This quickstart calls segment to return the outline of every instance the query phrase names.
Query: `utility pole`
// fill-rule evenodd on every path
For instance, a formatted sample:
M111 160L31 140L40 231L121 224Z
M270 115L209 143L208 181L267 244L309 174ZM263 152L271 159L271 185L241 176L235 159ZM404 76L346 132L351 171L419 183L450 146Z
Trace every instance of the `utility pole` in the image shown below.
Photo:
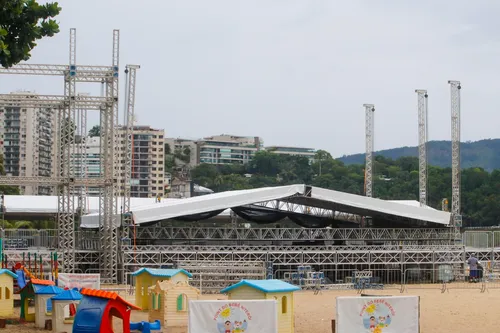
M373 104L364 104L365 110L365 135L366 155L365 178L365 194L368 198L373 196L373 163L374 141L374 113L375 109Z
M428 95L426 90L416 90L418 98L418 123L419 143L418 147L419 161L419 196L420 206L427 206L427 175L428 167L427 152L428 130L427 124L428 118Z
M462 225L461 207L460 202L461 197L460 193L461 181L460 154L460 143L461 139L460 130L460 97L461 85L459 81L453 81L451 80L447 82L450 84L451 92L451 121L452 129L451 133L452 137L452 204L451 208L453 233L454 239L456 241L460 239L460 229Z

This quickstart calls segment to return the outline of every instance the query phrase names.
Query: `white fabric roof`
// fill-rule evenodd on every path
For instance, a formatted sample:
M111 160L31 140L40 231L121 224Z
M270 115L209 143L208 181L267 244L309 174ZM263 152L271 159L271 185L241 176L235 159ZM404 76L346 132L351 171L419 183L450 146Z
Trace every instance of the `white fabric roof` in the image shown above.
M306 188L305 185L289 185L291 186L271 187L248 190L223 192L209 195L185 199L173 202L169 202L140 207L133 210L134 220L136 224L151 222L183 216L203 213L262 202L280 199L285 199L298 194L304 194ZM311 198L320 200L327 204L351 207L367 211L378 212L383 214L447 225L450 221L450 213L436 210L428 207L413 206L415 202L407 201L403 203L394 202L336 191L312 187Z
M312 187L311 196L312 198L339 204L344 206L348 206L365 210L369 210L379 212L385 214L398 216L413 219L448 225L450 222L451 213L433 209L429 207L417 207L413 206L412 201L405 201L401 203L347 193L320 188L316 187Z
M288 198L297 195L303 195L306 189L305 185L291 185L289 186L273 187L236 191L230 191L183 199L162 199L161 203L156 203L155 198L131 198L131 208L136 224L152 222L188 215L192 215L214 211L223 210L219 216L228 216L232 207L244 206L256 203ZM450 221L450 213L437 210L430 207L420 207L419 202L409 200L389 201L320 188L312 187L310 196L311 200L322 200L322 206L339 206L397 216L412 219L432 222L447 225ZM58 205L57 196L25 196L5 195L4 204L6 208L6 213L32 214L56 214ZM99 224L99 197L88 197L86 202L89 214L82 217L81 228L96 228ZM119 218L115 216L115 222L118 226ZM121 206L121 198L118 198L118 205ZM75 207L78 199L75 197Z
M275 200L289 197L298 194L304 193L305 185L289 185L291 186L270 187L255 189L223 192L207 195L182 199L172 202L158 203L146 206L139 207L133 210L134 220L136 224L144 223L168 219L187 215L191 215L220 210L224 210L228 208L249 205L254 203Z
M40 196L18 195L4 195L4 205L6 209L6 213L27 213L50 214L57 213L58 207L58 196ZM99 213L99 197L87 197L87 212L92 213ZM155 198L131 198L131 208L145 206L155 202ZM162 202L175 201L179 199L162 199ZM78 205L78 201L77 197L74 197L74 203L76 207ZM121 207L121 198L118 198L118 206Z

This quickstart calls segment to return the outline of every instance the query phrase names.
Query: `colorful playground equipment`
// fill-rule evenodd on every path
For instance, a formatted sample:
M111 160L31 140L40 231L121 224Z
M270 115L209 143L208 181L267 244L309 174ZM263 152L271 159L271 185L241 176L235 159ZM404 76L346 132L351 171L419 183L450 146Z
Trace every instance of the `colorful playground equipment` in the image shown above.
M183 269L165 269L143 268L133 272L131 276L135 277L135 304L144 310L148 310L151 303L148 291L149 288L156 285L156 282L165 280L174 282L183 281L188 281L188 279L192 277L192 274Z
M80 292L83 296L75 316L73 326L73 333L113 333L112 321L112 317L117 317L121 319L123 324L122 333L130 333L130 318L131 310L140 310L140 308L127 302L116 293L99 290L83 288Z
M14 280L18 277L8 269L0 269L0 316L4 317L8 317L13 315L14 303L13 293L14 285Z
M280 280L241 280L241 281L220 291L223 294L227 294L229 300L238 300L265 299L276 300L278 303L277 311L278 325L278 331L281 333L294 333L294 300L293 296L294 292L300 290L301 288Z
M174 327L187 327L188 321L188 315L187 306L189 301L194 300L198 300L200 295L200 290L190 285L188 281L177 281L177 282L166 280L164 281L157 281L155 286L149 288L150 305L148 317L148 321L159 321L165 328Z
M29 313L29 302L35 299L35 295L39 292L44 288L48 286L53 286L55 282L47 280L41 280L32 278L20 291L21 300L21 304L20 319L27 322L35 322L35 313Z
M74 324L74 319L76 314L75 306L79 304L83 296L76 290L65 290L58 295L51 297L52 305L52 311L51 315L52 321L52 331L56 333L63 332L71 332ZM69 305L70 309L69 314L69 318L65 313L65 307Z
M130 324L130 330L136 330L145 333L149 333L153 330L160 330L161 328L161 324L159 320L154 321L156 322L151 323L142 321L143 322L136 322L138 323L132 322Z
M12 269L17 275L17 282L14 286L14 292L17 293L25 286L30 279L49 280L53 281L57 287L58 283L58 256L56 252L50 253L50 261L44 261L43 256L40 254L28 252L26 253L23 252L22 256L23 256L22 262L16 263ZM2 268L8 269L8 259L6 254L2 252L1 256ZM43 268L48 268L48 271L47 271Z
M49 285L35 292L35 327L40 328L45 328L45 321L51 317L52 305L51 298L63 292L63 289L52 285Z

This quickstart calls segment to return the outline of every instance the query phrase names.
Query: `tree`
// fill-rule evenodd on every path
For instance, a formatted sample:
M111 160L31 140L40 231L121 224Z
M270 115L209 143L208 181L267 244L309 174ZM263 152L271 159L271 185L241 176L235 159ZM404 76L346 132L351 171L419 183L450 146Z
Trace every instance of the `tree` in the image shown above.
M0 0L0 65L6 68L10 67L22 61L28 60L31 56L32 49L37 45L36 41L45 37L51 37L59 32L59 27L57 22L52 19L60 13L61 9L57 2L41 5L35 0Z
M89 130L88 135L90 137L100 137L100 127L99 125L95 125Z

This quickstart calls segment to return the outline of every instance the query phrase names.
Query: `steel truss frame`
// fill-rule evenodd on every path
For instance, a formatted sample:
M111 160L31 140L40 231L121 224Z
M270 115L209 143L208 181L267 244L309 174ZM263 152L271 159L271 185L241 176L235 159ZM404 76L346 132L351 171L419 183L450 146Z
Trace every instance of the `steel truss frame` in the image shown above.
M273 200L253 204L248 206L253 206L269 208L286 212L292 213L296 213L309 215L317 217L330 218L333 220L340 220L361 223L362 217L358 215L353 214L344 212L331 210L315 207L307 206L287 201L279 200Z
M365 182L365 194L368 198L373 196L373 165L374 143L374 114L375 108L373 104L362 104L365 109L365 143L366 149Z
M461 199L461 178L460 155L460 141L461 137L460 118L460 106L461 108L460 97L461 85L460 81L455 81L451 80L447 83L450 84L451 108L451 131L452 139L451 137L452 145L452 206L451 210L454 235L455 240L459 240L460 227L462 226L461 205L460 203Z
M224 240L233 241L237 240L274 241L314 241L323 240L327 241L346 240L367 241L365 240L402 242L411 241L420 241L430 243L440 241L449 241L449 235L450 231L448 228L434 229L418 229L414 228L402 229L355 228L334 228L330 229L324 228L311 229L303 228L223 228L201 227L194 228L170 227L141 227L136 229L136 238L156 240L164 239L173 240L212 240L217 241Z
M125 99L125 124L126 128L125 139L125 144L124 175L123 179L118 178L122 184L122 192L123 198L120 213L123 216L122 221L122 225L121 240L128 240L130 236L130 228L133 224L131 212L130 198L131 196L131 182L133 157L133 128L134 120L136 76L137 70L141 67L138 65L127 65L125 71L126 76ZM122 273L121 278L122 282L126 280L126 272L124 268L124 259L122 251L118 250L118 259L120 263L120 267L119 268ZM117 169L117 174L120 175L121 171Z
M137 250L130 246L122 246L125 257L125 267L150 267L162 265L168 263L197 261L218 262L272 262L274 266L327 265L369 265L382 264L386 265L393 264L464 264L464 258L467 254L464 248L460 246L351 246L220 246L185 246L137 246Z
M69 65L47 65L23 64L8 68L0 68L0 74L46 75L53 76L62 76L64 80L64 96L50 95L46 96L38 95L31 100L22 95L1 95L0 100L9 107L18 107L21 103L35 107L58 109L57 150L57 170L55 178L46 179L37 177L0 177L0 183L11 185L24 185L29 183L33 185L46 184L57 185L58 201L58 216L59 248L62 252L63 268L66 272L75 272L75 221L76 211L73 196L78 190L78 186L88 186L101 187L100 205L101 219L101 248L100 265L103 269L103 283L117 283L117 260L118 246L117 231L113 223L113 214L118 213L116 195L119 185L116 179L116 171L119 167L115 147L115 127L118 117L119 40L119 30L113 30L113 50L111 66L76 66L76 29L72 28L70 32L69 51ZM74 146L75 131L68 130L69 124L77 124L76 113L77 108L84 113L88 110L99 110L101 123L101 162L102 178L95 180L90 180L80 174L76 174L71 162ZM96 97L76 95L76 82L91 82L104 84L106 88L106 96ZM86 121L80 121L80 133L86 132Z
M421 206L427 206L427 174L428 168L427 151L428 129L427 125L428 121L428 97L427 90L416 90L417 95L418 107L418 123L419 143L418 147L419 161L419 199Z
M187 270L193 275L191 284L195 286L199 285L204 293L219 293L221 289L227 286L238 282L243 279L265 279L266 273L266 267L264 262L260 261L236 261L232 262L210 261L182 261L175 263L177 266Z

